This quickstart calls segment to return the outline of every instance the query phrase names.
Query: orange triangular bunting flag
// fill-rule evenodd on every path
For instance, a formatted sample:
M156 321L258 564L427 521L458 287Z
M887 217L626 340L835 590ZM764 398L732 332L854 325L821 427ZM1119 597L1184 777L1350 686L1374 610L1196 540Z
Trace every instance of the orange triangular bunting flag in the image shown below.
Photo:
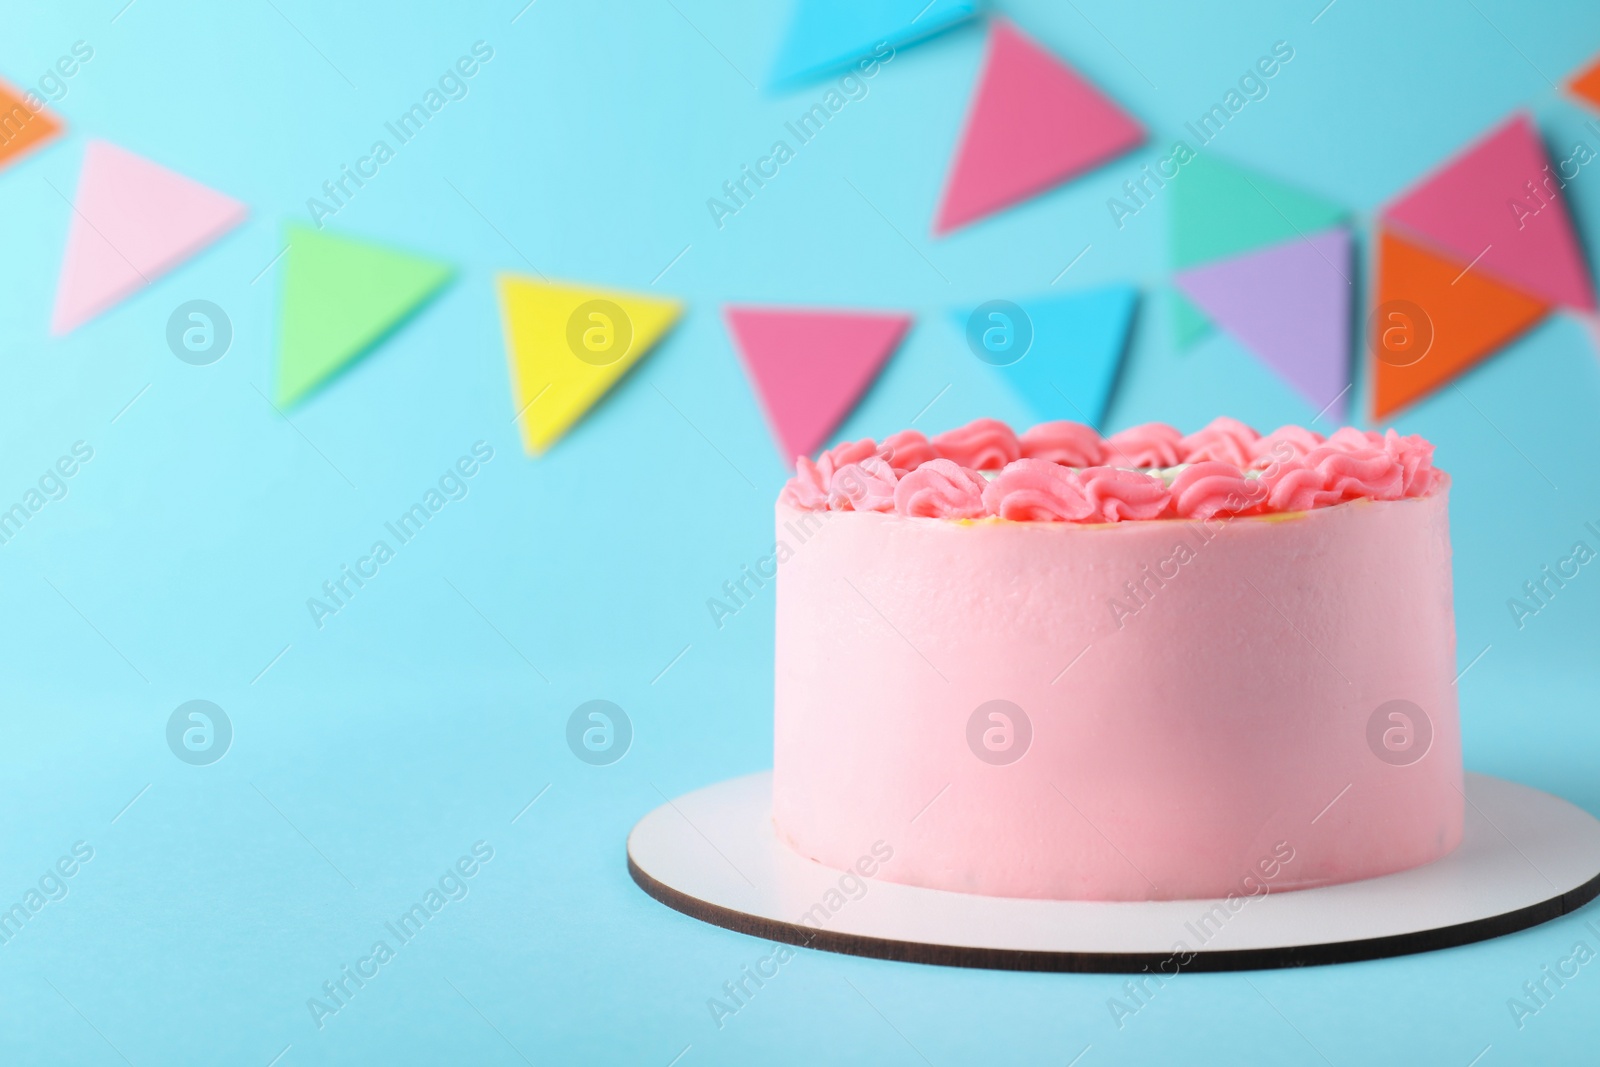
M1370 336L1374 419L1380 419L1420 398L1474 366L1537 321L1549 310L1549 305L1485 277L1462 262L1442 258L1385 230L1380 235L1376 308L1372 319Z
M62 129L61 122L41 106L35 111L26 98L30 96L38 102L37 94L21 94L5 82L0 81L0 167L4 167L29 151L60 133Z
M1569 90L1595 107L1600 108L1600 56L1593 61L1568 81Z

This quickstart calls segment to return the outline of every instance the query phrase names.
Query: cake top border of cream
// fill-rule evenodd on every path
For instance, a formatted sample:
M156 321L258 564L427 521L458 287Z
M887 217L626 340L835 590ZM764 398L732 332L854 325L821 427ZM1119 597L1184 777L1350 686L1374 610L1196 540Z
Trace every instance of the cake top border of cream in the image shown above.
M1326 437L1301 426L1286 425L1265 436L1236 419L1221 417L1188 436L1164 423L1147 423L1104 437L1087 425L1066 421L1040 423L1018 435L1005 422L985 417L931 438L909 428L878 442L868 438L840 443L814 460L801 456L778 501L796 510L877 512L929 519L1091 523L1281 514L1314 510L1356 500L1393 500L1429 496L1447 480L1432 464L1434 446L1421 436L1343 428Z

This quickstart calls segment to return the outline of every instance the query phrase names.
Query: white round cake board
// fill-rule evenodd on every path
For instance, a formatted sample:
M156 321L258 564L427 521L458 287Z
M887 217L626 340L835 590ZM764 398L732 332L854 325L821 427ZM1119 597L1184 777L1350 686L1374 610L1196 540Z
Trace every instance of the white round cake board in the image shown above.
M861 878L867 888L854 899L840 893L842 872L806 859L778 840L771 819L771 772L761 772L696 790L651 811L632 830L627 845L630 874L649 895L690 917L766 939L856 955L944 965L1039 971L1127 971L1232 970L1355 961L1451 947L1523 929L1573 911L1600 894L1600 821L1566 801L1525 786L1477 774L1467 774L1464 841L1452 854L1424 867L1352 883L1266 894L1232 902L1209 900L1098 902L986 897ZM826 900L840 905L822 922L799 920Z

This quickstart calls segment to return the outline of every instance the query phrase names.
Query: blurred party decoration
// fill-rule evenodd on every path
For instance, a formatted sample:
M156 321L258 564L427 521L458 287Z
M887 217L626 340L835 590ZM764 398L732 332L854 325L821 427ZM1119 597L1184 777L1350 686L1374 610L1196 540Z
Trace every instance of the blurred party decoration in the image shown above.
M1038 421L1071 420L1102 428L1125 349L1139 294L1135 286L1120 284L1012 302L997 300L953 313L953 319L975 357L991 365L1028 406Z
M1417 245L1385 228L1379 235L1375 307L1371 315L1373 419L1386 419L1392 412L1423 397L1481 361L1543 317L1550 307L1537 299Z
M727 325L786 460L802 455L811 456L850 412L902 340L913 319L907 314L813 309L728 306L725 310Z
M1600 316L1583 316L1582 320L1593 343L1597 355L1600 355Z
M1378 306L1372 320L1373 407L1378 418L1423 396L1480 361L1533 324L1554 305L1592 314L1596 308L1592 282L1562 193L1566 182L1551 168L1537 129L1528 114L1519 112L1419 182L1382 212L1378 267ZM1425 325L1431 348L1409 348L1398 358L1388 340L1406 337L1409 330L1384 312L1394 301L1409 305L1401 319Z
M1597 56L1591 63L1571 77L1567 83L1568 90L1596 108L1600 108L1600 56Z
M1565 184L1551 169L1539 134L1528 114L1517 114L1420 182L1382 213L1384 222L1409 233L1473 269L1544 302L1589 311L1596 309L1592 283L1561 191Z
M301 224L286 226L287 245L279 317L275 395L278 405L297 403L393 332L451 279L454 269L441 263L349 237L335 236Z
M973 18L979 7L977 0L810 0L797 0L789 27L767 80L770 89L783 90L835 74L846 74L853 65L880 61L900 49Z
M1196 154L1170 179L1173 183L1170 235L1174 269L1181 272L1215 260L1224 259L1294 241L1330 229L1345 219L1347 212L1341 206L1261 174L1205 154ZM1174 295L1174 325L1178 346L1184 349L1209 331L1212 321L1180 292Z
M1071 68L1005 20L997 18L993 21L987 53L934 224L934 234L943 234L1029 198L1128 151L1143 142L1145 134L1139 123Z
M1177 287L1205 313L1296 389L1315 408L1333 413L1335 421L1343 421L1350 378L1350 320L1353 291L1351 233L1346 227L1336 227L1180 272L1174 279Z
M248 213L246 206L208 187L107 142L89 141L81 168L58 285L51 330L58 335L68 333L198 253L244 220Z
M577 422L670 330L684 309L680 301L655 296L545 281L505 272L497 279L515 406L525 450L531 455L542 454Z
M37 95L20 93L10 85L0 80L0 168L5 167L28 152L58 135L64 129L61 121L44 108L41 100L36 110L27 97L39 102Z

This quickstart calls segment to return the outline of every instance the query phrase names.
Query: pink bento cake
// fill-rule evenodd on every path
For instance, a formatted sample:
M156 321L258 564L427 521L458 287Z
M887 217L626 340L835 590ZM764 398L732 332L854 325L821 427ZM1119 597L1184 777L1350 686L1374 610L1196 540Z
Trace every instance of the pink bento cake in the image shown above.
M1327 437L1290 425L1265 436L1225 417L1188 436L1165 424L1142 425L1105 438L1084 425L1053 421L1020 434L989 418L929 439L914 431L842 444L799 466L777 503L778 549L773 816L779 836L802 855L843 870L880 840L893 849L876 876L911 885L986 895L1106 901L1226 897L1352 881L1415 867L1445 856L1462 840L1463 806L1446 476L1432 466L1433 446L1419 437L1344 428Z

